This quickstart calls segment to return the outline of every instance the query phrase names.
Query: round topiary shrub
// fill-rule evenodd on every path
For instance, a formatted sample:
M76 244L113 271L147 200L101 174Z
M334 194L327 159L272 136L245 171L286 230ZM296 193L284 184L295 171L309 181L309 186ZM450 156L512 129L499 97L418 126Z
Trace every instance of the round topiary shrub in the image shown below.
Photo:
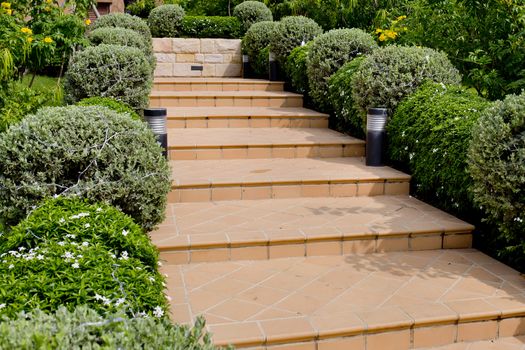
M264 49L269 46L271 38L278 22L266 21L253 24L247 31L242 40L242 51L249 56L250 63L252 67L257 74L266 75L267 77L268 67L268 56L267 53L264 62L259 62L259 56Z
M71 310L80 305L88 305L101 313L113 312L122 308L130 314L142 313L159 315L165 312L167 304L163 291L164 278L157 272L158 254L156 248L138 225L130 218L111 206L99 203L89 204L78 198L58 198L46 201L27 218L2 237L0 244L0 284L9 287L3 290L0 301L5 306L0 309L0 315L13 316L22 311L30 312L35 309L51 312L62 305Z
M128 115L117 113L105 107L90 107L69 106L41 108L35 115L29 116L0 135L0 202L0 219L9 225L16 225L42 200L57 195L72 195L112 204L130 216L146 230L150 230L163 220L167 194L171 187L169 166L152 132L145 123L131 119Z
M92 97L88 98L82 100L77 103L78 106L101 106L106 107L110 109L119 113L127 114L132 118L136 120L143 120L131 107L124 103L116 100L114 98L106 97Z
M327 85L328 79L345 63L360 55L364 55L368 54L378 46L373 37L360 29L336 29L320 35L313 40L310 50L308 51L307 68L307 73L310 92L309 93L313 100L322 110L326 111L329 105L327 99L328 92Z
M336 122L337 128L342 131L350 133L353 137L361 138L365 138L365 126L362 118L359 112L355 107L354 101L352 97L352 78L366 57L362 56L356 58L345 64L335 73L328 79L328 94L327 99Z
M522 257L525 250L525 243L522 236L525 231L525 92L520 95L509 95L502 101L495 102L493 106L484 112L472 130L472 139L469 152L469 171L474 181L472 187L475 201L480 205L487 216L488 221L496 226L500 234L507 242L507 253L514 252Z
M233 16L237 17L243 25L244 31L249 30L252 25L258 22L269 21L273 21L272 11L263 3L258 1L245 1L235 7L233 12Z
M136 48L117 45L112 45L101 44L101 45L87 48L75 54L71 58L68 70L65 76L65 83L66 101L73 103L85 98L97 96L111 97L128 104L135 109L146 108L149 104L149 94L151 90L152 79L150 62L143 52Z
M153 56L151 44L147 42L141 34L133 30L124 28L114 27L101 27L90 32L88 36L91 43L95 45L105 44L126 46L138 48L148 56Z
M449 86L428 82L408 97L399 105L387 126L389 144L387 148L391 159L396 163L400 163L403 168L407 167L412 174L412 183L414 191L419 197L431 202L446 210L461 214L469 214L472 210L472 198L469 194L471 179L467 171L467 155L472 128L484 110L489 106L489 102L460 86Z
M299 46L292 50L290 54L287 58L284 68L286 75L289 79L295 91L301 94L308 95L308 86L307 65L308 53L312 45L312 41L311 41L302 46Z
M416 90L424 81L428 80L445 84L458 84L462 81L460 74L444 54L429 48L396 46L391 45L373 51L361 65L352 80L352 93L357 107L365 119L366 110L371 107L387 107L391 116L401 100Z
M301 16L290 16L284 18L279 22L271 39L271 51L276 55L276 59L282 64L284 64L288 56L293 49L301 45L301 43L306 43L323 33L322 29L314 20Z
M182 20L185 15L185 11L180 5L174 4L168 4L166 5L162 5L155 8L150 12L148 19L148 24L153 37L178 37L180 34L182 24Z
M150 30L146 22L139 17L123 13L109 13L111 14L104 15L99 18L93 23L92 28L93 30L104 27L117 27L129 29L133 30L140 33L145 39L147 44L151 45L152 40Z

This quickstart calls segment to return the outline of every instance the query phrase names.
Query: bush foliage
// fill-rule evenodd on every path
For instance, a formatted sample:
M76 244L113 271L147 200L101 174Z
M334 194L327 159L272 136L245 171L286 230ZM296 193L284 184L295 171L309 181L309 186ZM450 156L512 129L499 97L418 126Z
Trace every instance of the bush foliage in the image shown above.
M150 12L148 19L148 24L153 37L172 37L172 38L180 36L182 25L182 20L185 15L185 11L180 5L172 4L165 5L162 5L155 8Z
M70 61L70 65L65 77L66 101L71 102L76 102L84 98L100 96L111 97L128 104L135 109L146 108L149 104L149 95L152 83L152 69L150 61L142 51L136 48L117 45L110 45L102 44L98 46L88 48L73 55Z
M523 257L525 250L525 242L522 237L525 230L525 92L520 95L509 95L502 101L495 102L493 106L485 111L472 131L472 140L469 153L469 170L473 180L473 191L475 200L486 214L489 222L497 227L501 236L507 241L507 253L517 253Z
M284 18L278 23L270 44L271 48L269 49L276 55L276 59L282 64L285 64L287 58L293 49L299 46L303 43L307 43L323 32L320 26L313 20L302 16L290 16Z
M87 98L82 100L77 103L78 106L101 106L106 107L110 109L119 113L127 114L132 118L136 120L142 120L142 118L128 105L122 102L118 101L113 98L107 97L93 97Z
M95 45L105 44L126 46L138 48L145 53L150 54L152 53L152 48L150 43L147 43L143 36L139 33L133 30L119 27L101 27L90 32L88 35L90 42Z
M234 17L210 16L185 16L182 21L182 33L184 37L201 38L240 38L242 34L241 25L240 21Z
M294 90L298 93L308 95L309 90L308 87L307 62L308 56L309 51L312 45L312 41L311 41L302 46L299 46L292 50L290 54L287 58L284 69L286 74L290 81Z
M105 349L109 350L126 349L130 350L153 349L192 350L215 350L208 333L206 333L204 319L198 318L193 328L181 325L174 325L165 318L160 320L149 317L131 317L120 311L101 316L94 310L86 306L80 306L71 311L61 306L54 314L48 314L36 309L28 314L20 314L16 317L0 323L0 349L55 349L60 350L83 349Z
M252 67L257 74L268 76L268 51L266 51L266 59L262 60L259 56L263 54L262 51L269 46L271 38L278 22L266 21L253 24L247 31L242 40L242 49L244 53L248 55Z
M88 204L77 198L60 198L49 200L42 204L27 218L5 235L0 243L0 279L1 285L10 287L1 290L0 299L4 307L0 308L0 314L12 317L22 311L30 312L35 309L51 312L63 305L71 310L78 305L88 305L101 313L123 309L130 314L141 312L152 315L156 307L164 312L168 306L163 291L163 278L157 271L158 252L142 229L130 218L111 206L102 204Z
M272 13L264 3L257 1L245 1L238 5L234 8L233 15L239 19L242 24L244 31L246 31L255 23L265 21L273 21Z
M93 23L93 30L103 27L117 27L129 29L136 31L143 35L147 43L151 45L151 33L149 28L146 22L140 18L136 16L131 15L122 13L110 13L102 16Z
M0 136L0 174L0 217L9 225L17 224L42 200L55 195L77 195L94 201L109 202L130 216L147 231L163 220L167 194L170 189L170 174L168 165L153 134L145 123L131 119L128 115L121 114L102 107L67 106L42 108L34 115L27 116L22 122L13 126Z
M359 29L336 29L320 35L313 40L311 47L308 52L307 67L307 72L309 87L309 93L313 100L322 110L327 111L328 107L327 98L328 94L327 83L328 79L345 63L360 55L366 55L378 47L373 37L369 34Z
M380 48L371 53L359 67L352 80L352 92L356 105L364 118L368 107L387 107L391 115L401 100L412 93L423 83L427 80L447 84L459 84L461 80L460 75L444 54L429 48L407 47L393 45Z
M365 59L362 55L345 64L334 74L328 79L328 102L331 110L336 121L337 127L345 132L349 132L354 137L365 138L365 128L364 121L356 107L352 95L352 80L355 73Z
M442 84L426 83L422 87L400 104L387 126L389 144L388 151L392 160L407 166L413 176L412 180L415 192L420 197L437 205L443 209L457 213L466 214L472 211L473 203L469 190L471 179L467 171L467 156L472 127L490 103L473 93L457 86L446 86Z

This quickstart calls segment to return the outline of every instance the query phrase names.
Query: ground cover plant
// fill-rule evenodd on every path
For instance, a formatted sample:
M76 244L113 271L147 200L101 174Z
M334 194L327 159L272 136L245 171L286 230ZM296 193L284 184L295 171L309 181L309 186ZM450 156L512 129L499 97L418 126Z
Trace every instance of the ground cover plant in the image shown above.
M119 113L123 113L128 115L132 118L136 120L142 120L141 116L134 111L130 106L122 102L118 101L113 98L107 97L93 97L87 98L82 100L77 103L78 106L101 106L106 107L110 109Z

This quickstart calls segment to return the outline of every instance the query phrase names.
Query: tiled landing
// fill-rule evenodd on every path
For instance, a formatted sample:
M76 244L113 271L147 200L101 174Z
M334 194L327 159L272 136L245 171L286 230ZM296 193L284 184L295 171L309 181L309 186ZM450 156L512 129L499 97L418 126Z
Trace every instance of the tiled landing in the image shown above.
M400 350L444 345L452 343L494 339L498 337L512 336L525 330L525 323L520 317L525 315L525 279L517 272L477 251L469 250L440 250L420 252L393 252L381 254L288 258L259 261L224 262L187 265L165 265L162 269L168 276L168 293L172 299L173 321L184 323L192 322L197 315L204 315L217 345L233 344L238 347L272 348L285 342L288 346L274 349L293 349Z

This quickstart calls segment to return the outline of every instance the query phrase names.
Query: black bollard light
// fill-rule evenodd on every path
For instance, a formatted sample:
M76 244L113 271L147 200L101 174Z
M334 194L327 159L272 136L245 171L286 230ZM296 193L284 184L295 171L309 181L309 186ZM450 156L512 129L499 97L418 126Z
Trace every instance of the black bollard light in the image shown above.
M366 149L366 166L384 166L384 155L386 143L386 136L387 108L369 108L367 111L367 126Z
M272 52L270 52L269 55L269 80L272 81L277 81L278 79L278 63L275 58L275 54Z
M149 108L144 110L144 118L148 125L152 130L155 135L158 142L163 149L163 155L168 159L168 147L167 122L167 112L166 108Z
M253 77L253 74L251 66L249 61L249 57L248 55L244 55L242 56L243 64L243 77L244 79L248 79Z

